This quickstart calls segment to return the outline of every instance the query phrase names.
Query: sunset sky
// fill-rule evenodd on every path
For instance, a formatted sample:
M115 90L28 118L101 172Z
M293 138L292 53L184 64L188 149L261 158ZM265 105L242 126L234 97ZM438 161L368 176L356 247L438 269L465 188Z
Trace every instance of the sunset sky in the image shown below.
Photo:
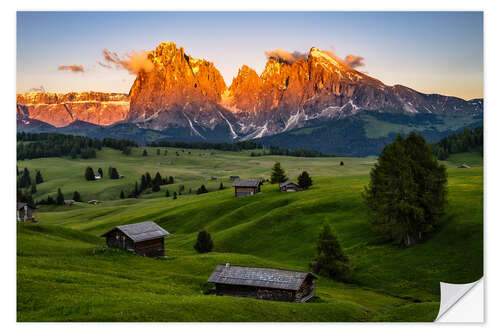
M469 99L483 96L483 14L479 12L396 12L392 13L376 12L252 12L115 12L40 12L17 12L17 89L19 93L42 89L51 92L87 91L128 92L136 76L123 69L105 68L97 63L104 61L102 51L106 49L119 55L153 49L162 41L173 41L193 57L212 61L229 85L243 63L261 73L267 60L265 52L279 48L284 50L306 52L313 46L332 51L341 58L351 55L363 57L364 66L356 68L390 85L401 84L425 93L437 93Z

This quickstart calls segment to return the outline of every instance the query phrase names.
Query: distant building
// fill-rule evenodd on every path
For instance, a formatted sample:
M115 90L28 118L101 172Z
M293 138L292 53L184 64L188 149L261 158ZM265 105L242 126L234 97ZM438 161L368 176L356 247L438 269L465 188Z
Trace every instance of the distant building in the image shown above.
M17 202L17 209L16 213L17 221L25 222L28 221L33 221L34 219L34 212L36 208L35 206L28 203Z
M283 183L280 184L280 191L285 192L291 192L303 190L304 189L297 184L290 180L288 180Z
M94 179L101 179L102 178L100 174L98 173L96 173L94 177L96 178Z
M95 205L101 202L97 200L91 200L87 202L89 203L87 204L91 204Z
M316 276L308 272L256 267L236 266L227 264L217 266L207 282L215 284L214 293L217 295L222 295L253 298L267 300L293 302L306 302L315 295L315 282Z
M212 176L211 179L212 180L217 180L217 177L216 176Z
M106 237L106 242L109 247L117 247L129 250L143 256L154 257L160 257L164 256L164 237L170 235L169 233L154 222L150 221L118 226L100 236L102 237Z
M234 181L233 185L231 186L235 188L235 197L241 197L253 195L259 193L260 193L260 181L256 180L241 180L237 179L239 180Z
M64 200L64 204L70 206L74 204L75 202L75 200Z
M238 176L230 176L230 180L233 181L238 180L241 178Z
M458 166L458 168L469 168L471 167L465 164L461 164L463 165Z

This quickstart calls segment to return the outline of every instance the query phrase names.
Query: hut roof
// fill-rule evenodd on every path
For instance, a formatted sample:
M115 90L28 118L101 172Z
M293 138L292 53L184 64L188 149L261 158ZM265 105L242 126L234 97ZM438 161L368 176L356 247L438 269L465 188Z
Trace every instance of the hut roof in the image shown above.
M300 186L291 180L288 180L280 184L280 188L281 187L288 185L293 184L297 186Z
M171 234L159 226L155 222L148 221L126 225L118 226L100 236L105 237L109 233L116 229L121 231L135 242L137 242L159 238L160 238Z
M244 266L222 265L218 265L208 280L207 282L225 284L262 287L297 291L307 277L317 278L314 275L308 272L287 270L270 268L248 267Z
M33 205L28 203L18 202L17 205L17 210L19 210L25 206L27 206L33 209L34 209L37 207Z
M235 180L232 185L234 187L258 187L260 183L260 181L256 180Z

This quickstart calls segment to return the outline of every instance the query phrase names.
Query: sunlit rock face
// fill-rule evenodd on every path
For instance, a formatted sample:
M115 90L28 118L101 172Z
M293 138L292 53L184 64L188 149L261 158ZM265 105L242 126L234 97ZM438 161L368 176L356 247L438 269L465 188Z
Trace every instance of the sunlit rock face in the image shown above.
M110 125L125 119L129 110L129 99L127 95L114 93L86 92L81 93L69 93L65 94L45 93L33 93L19 94L16 96L17 102L17 116L39 120L57 127L66 126L75 121L79 120L99 125Z
M216 141L226 141L259 138L306 126L318 121L347 118L365 110L373 110L383 113L474 114L483 112L483 99L466 101L459 98L432 94L423 94L401 85L389 86L349 66L331 52L312 47L308 53L299 58L287 59L269 57L261 75L244 64L228 88L213 62L194 58L171 42L163 42L154 50L147 53L146 63L139 71L128 95L97 93L93 92L62 94L37 93L17 95L17 114L23 118L36 119L55 126L65 126L77 120L100 125L108 125L122 121L133 123L140 127L163 131L171 140Z
M236 122L232 114L227 109L220 105L221 96L226 89L226 85L221 75L211 62L204 60L196 59L185 53L182 47L177 48L175 44L171 42L160 43L156 49L148 54L148 59L153 63L153 68L150 72L140 71L130 91L131 105L127 121L138 123L140 126L159 130L182 128L187 129L193 137L201 139L208 139L214 131L218 131L217 139L231 139L237 136L232 124Z

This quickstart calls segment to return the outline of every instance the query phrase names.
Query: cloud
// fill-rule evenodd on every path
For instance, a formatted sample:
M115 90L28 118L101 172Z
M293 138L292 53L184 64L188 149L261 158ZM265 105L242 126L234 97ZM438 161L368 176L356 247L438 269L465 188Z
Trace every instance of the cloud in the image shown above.
M300 59L302 59L306 60L308 55L306 53L298 52L300 51L295 51L291 53L285 50L284 50L277 48L277 49L270 51L265 51L265 55L270 59L275 59L276 61L291 64Z
M84 72L84 70L83 66L79 65L62 65L58 67L58 70L63 71L69 71L77 73L78 72Z
M102 53L104 60L103 62L99 61L97 63L101 66L109 69L113 67L113 66L117 69L126 69L131 74L136 74L142 71L146 72L150 72L154 67L153 63L149 60L147 51L133 52L121 56L115 52L112 52L106 49L103 49Z
M364 62L364 57L358 56L357 56L350 54L345 57L344 62L348 65L353 68L362 67L360 66L365 66Z
M40 85L40 87L34 87L29 89L29 92L46 92L46 91L43 85Z

